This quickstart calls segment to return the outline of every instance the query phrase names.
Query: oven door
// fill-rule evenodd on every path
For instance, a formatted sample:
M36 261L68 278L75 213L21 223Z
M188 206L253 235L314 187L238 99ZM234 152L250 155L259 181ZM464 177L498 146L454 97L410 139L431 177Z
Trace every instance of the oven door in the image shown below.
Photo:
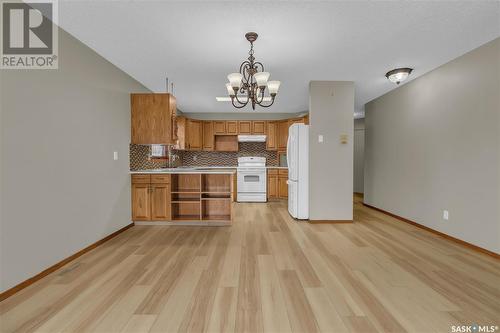
M237 174L237 186L238 192L247 193L266 193L266 169L238 169Z

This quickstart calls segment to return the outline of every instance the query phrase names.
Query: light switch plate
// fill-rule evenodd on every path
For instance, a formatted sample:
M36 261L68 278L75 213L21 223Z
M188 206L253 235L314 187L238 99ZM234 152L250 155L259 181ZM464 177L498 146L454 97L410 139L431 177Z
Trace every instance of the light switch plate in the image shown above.
M448 210L443 210L443 219L445 220L449 220L449 214Z
M118 152L116 151L114 151L113 156L113 158L115 161L118 160Z
M323 135L318 135L318 142L321 143L324 141Z

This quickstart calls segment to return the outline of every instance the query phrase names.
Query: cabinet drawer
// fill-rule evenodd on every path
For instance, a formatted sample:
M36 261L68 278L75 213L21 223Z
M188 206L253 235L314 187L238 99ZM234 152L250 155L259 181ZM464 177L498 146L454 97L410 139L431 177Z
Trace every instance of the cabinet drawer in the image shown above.
M170 183L170 175L166 174L161 174L163 175L151 175L151 183L161 183L163 184Z
M150 183L150 180L151 178L149 174L133 174L132 177L132 182L133 184L144 183Z
M277 175L278 173L278 169L268 169L267 172L269 175Z
M287 176L288 174L288 169L279 169L278 171L279 175L283 175Z

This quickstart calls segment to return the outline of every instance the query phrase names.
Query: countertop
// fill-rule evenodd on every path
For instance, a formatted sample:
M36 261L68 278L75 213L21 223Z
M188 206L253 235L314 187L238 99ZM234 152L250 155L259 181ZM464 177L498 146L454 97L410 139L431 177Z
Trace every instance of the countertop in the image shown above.
M236 172L237 166L198 166L196 167L188 167L166 168L154 169L138 170L130 171L130 174L155 174L162 173L166 174L197 173L223 174L233 174ZM287 169L287 167L271 166L266 166L267 169Z

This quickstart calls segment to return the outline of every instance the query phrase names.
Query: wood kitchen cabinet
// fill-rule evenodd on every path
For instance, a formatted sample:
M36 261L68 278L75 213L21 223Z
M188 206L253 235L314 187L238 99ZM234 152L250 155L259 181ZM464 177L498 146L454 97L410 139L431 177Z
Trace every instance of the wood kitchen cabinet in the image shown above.
M226 133L226 122L224 121L214 121L214 134L217 135L225 135Z
M159 184L152 183L151 186L150 198L151 204L151 220L171 220L171 210L170 197L171 195L170 184L165 184L157 183Z
M288 137L289 124L289 120L278 121L278 132L277 136L278 150L286 150Z
M248 135L252 134L252 122L250 121L238 121L238 134L244 135Z
M268 169L267 180L267 198L269 199L273 199L278 198L278 174L277 169Z
M201 150L203 143L203 122L199 120L187 119L187 132L186 136L187 140L187 150Z
M278 169L278 197L282 199L284 199L288 198L288 183L287 185L288 177L288 170L286 169Z
M237 135L238 133L238 122L236 121L226 121L226 134L229 135Z
M267 122L267 127L266 136L267 134L266 143L266 149L269 150L277 150L278 146L277 142L278 134L277 136L278 130L278 122L274 121L271 121Z
M268 199L276 199L274 198L284 199L288 198L288 186L287 182L288 178L288 169L271 169L273 168L267 170L267 195Z
M137 221L147 221L151 220L151 212L150 187L150 183L144 184L141 183L137 184L132 184L132 220Z
M170 198L171 194L170 183L170 175L160 175L134 174L132 177L132 221L144 221L167 220L171 220L171 205Z
M251 130L252 134L257 135L262 135L266 134L266 130L265 121L252 121L252 128Z
M175 129L176 101L173 95L165 93L135 93L131 95L131 144L175 144Z
M266 135L266 150L276 150L281 153L286 150L288 136L289 126L295 123L303 123L308 122L308 115L304 117L269 121L254 120L226 121L221 120L211 121L206 121L187 118L183 116L173 117L173 122L172 127L175 128L176 140L176 148L180 150L231 151L238 151L238 143L237 134L252 135Z
M214 122L210 121L204 121L203 124L203 150L206 151L213 151L214 149Z

